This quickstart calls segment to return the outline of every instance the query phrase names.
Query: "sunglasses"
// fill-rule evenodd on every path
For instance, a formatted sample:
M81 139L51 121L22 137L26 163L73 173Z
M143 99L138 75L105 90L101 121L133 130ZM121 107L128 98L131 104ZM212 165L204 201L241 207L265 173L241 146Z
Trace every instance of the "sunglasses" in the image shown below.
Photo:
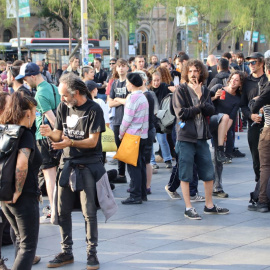
M117 64L114 62L108 64L112 65Z
M250 65L255 65L257 61L255 60L248 62L248 65L252 64Z
M1 84L2 86L6 84L2 82L0 82L0 86Z

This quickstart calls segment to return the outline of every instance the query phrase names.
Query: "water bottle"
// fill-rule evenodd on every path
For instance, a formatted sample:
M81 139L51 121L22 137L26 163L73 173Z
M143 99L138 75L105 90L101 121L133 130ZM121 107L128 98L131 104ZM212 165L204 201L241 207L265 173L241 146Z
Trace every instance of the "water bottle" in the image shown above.
M182 128L185 126L185 122L180 121L179 124L181 129Z

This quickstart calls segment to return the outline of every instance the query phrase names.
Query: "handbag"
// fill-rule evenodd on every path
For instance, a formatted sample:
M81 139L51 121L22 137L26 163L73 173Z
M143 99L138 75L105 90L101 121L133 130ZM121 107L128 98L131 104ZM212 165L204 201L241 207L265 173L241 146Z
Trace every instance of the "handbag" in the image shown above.
M102 148L102 152L116 152L117 150L117 146L115 142L114 132L110 128L106 126L106 130L101 136Z
M125 163L132 165L136 167L137 165L138 157L139 153L140 141L140 136L138 135L133 135L126 133L125 133L120 145L120 146L116 154L116 155L112 158L117 159Z

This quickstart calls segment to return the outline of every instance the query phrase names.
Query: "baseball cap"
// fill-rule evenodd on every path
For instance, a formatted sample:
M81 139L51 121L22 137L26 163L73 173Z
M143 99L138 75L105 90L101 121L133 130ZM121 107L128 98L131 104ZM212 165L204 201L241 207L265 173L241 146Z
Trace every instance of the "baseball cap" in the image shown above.
M253 52L249 55L251 56L246 57L247 60L253 58L255 59L260 58L264 58L264 55L261 53L257 52Z
M21 79L27 76L36 75L38 75L40 72L39 66L34 63L30 62L32 63L26 63L21 66L19 75L14 78L17 80Z
M98 84L96 82L89 80L85 82L85 83L87 87L89 92L93 91L95 88L98 88Z

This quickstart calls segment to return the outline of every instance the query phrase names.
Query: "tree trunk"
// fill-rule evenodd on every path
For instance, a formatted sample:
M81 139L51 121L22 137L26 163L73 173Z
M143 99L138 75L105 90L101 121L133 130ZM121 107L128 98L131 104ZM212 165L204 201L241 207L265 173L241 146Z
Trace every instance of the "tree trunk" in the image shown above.
M228 34L233 30L237 28L237 26L235 26L232 28L227 30L223 33L221 37L214 46L215 47L213 47L209 50L209 54L213 54L214 51L223 40L227 35Z
M252 18L251 21L251 35L249 43L248 54L249 55L250 55L252 48L252 43L253 45L252 39L254 28L254 18Z

